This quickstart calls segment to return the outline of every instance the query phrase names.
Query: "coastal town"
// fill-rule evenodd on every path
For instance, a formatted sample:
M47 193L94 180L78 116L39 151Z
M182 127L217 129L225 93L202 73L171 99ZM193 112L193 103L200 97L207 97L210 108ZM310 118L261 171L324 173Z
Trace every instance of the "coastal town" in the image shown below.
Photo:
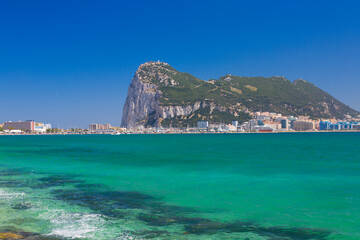
M66 134L109 134L113 135L128 134L153 134L160 133L164 134L169 133L268 133L291 132L313 132L336 131L360 131L360 118L341 120L333 118L331 119L312 119L308 116L283 116L282 114L269 112L256 112L252 114L252 119L246 122L240 123L235 120L230 123L213 123L210 121L198 121L196 126L189 126L185 128L163 127L148 127L140 126L130 129L114 126L110 124L92 123L87 129L79 128L71 128L65 129L55 128L49 123L36 122L35 120L15 121L6 121L0 125L0 135L43 135Z

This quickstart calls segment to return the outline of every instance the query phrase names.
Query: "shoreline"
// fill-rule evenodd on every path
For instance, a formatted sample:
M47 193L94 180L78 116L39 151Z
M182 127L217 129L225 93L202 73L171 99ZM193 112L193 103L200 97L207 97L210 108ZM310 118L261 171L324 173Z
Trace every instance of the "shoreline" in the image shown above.
M133 132L135 133L122 133L118 134L104 133L48 133L36 134L32 133L12 134L0 134L0 136L54 136L75 135L164 135L173 134L171 135L179 134L177 135L186 134L207 134L211 135L220 134L276 134L281 133L279 134L290 133L360 133L360 130L338 130L336 131L285 131L263 132L171 132L155 133L157 132L152 133L146 132L148 133Z

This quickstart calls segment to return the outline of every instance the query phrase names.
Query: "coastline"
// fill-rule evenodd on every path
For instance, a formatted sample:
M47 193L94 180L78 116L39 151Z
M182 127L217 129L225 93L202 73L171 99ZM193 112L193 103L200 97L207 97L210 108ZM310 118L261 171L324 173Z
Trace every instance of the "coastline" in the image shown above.
M44 133L40 134L36 133L32 133L10 134L0 134L0 136L51 136L78 135L157 135L178 134L207 134L211 135L220 134L276 134L281 133L279 134L290 133L360 133L360 130L337 130L335 131L284 131L262 132L255 132L257 131L251 132L129 132L117 134L107 133Z

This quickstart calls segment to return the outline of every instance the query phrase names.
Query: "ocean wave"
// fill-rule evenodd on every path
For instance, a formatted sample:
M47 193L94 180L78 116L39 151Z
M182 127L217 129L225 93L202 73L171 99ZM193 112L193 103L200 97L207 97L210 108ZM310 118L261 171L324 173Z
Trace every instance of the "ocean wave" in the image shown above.
M52 226L51 232L46 235L53 236L59 236L69 238L89 238L94 237L94 233L101 231L105 224L105 220L100 214L84 213L79 213L67 212L63 210L50 210L45 213L41 214L40 218L41 217L49 220Z
M11 192L6 191L2 189L0 189L0 200L4 200L11 199L20 198L25 196L25 193Z

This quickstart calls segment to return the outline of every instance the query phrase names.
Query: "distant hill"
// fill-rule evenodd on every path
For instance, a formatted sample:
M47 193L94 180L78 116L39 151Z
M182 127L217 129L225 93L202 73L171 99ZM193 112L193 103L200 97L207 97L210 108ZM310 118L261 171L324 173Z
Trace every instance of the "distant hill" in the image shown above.
M325 118L334 117L342 119L358 116L359 112L352 109L316 86L302 79L292 82L283 77L274 76L269 78L259 77L241 77L228 74L220 78L207 81L196 78L190 74L177 71L167 63L157 62L147 62L138 68L128 90L128 95L123 109L122 126L129 128L139 126L172 126L176 127L187 126L194 126L198 120L208 120L212 122L219 122L229 123L233 120L245 121L250 118L249 113L259 111L273 112L296 116L305 115L315 118Z

